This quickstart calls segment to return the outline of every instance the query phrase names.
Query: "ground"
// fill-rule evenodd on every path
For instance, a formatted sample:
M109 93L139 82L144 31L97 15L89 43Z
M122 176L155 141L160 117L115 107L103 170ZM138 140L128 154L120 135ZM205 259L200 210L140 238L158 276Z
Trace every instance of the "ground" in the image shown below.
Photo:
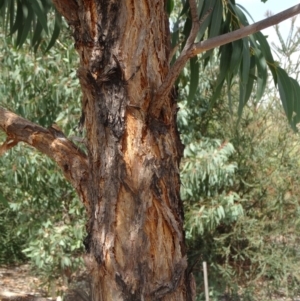
M12 266L0 266L0 301L48 301L53 300L58 301L62 298L56 294L55 291L59 291L65 294L69 294L68 300L72 301L89 299L86 293L87 289L87 274L83 271L74 277L72 282L76 288L80 288L80 293L74 296L74 291L70 291L67 286L62 284L52 291L52 297L51 294L51 288L47 293L47 287L42 286L42 281L38 277L34 276L28 264L22 264L24 265Z
M58 301L62 300L60 296L49 296L52 294L46 291L46 286L43 290L41 287L42 281L31 272L28 263L23 265L15 266L0 266L0 301ZM79 289L76 291L71 291L67 286L61 285L57 288L67 295L66 301L89 301L90 299L86 291L88 290L87 283L87 276L85 271L83 271L74 276L72 283ZM272 297L259 297L259 300L263 301L267 301L271 300L275 301L300 301L300 296L296 298L287 298L283 291L282 294L274 292ZM224 296L218 301L231 301L233 300Z
M39 288L41 284L41 281L30 273L29 265L25 265L13 266L0 266L0 301L9 300L22 300L30 300L27 296L43 297L47 297L46 291ZM53 299L47 298L43 300L51 300ZM30 299L34 300L33 298Z

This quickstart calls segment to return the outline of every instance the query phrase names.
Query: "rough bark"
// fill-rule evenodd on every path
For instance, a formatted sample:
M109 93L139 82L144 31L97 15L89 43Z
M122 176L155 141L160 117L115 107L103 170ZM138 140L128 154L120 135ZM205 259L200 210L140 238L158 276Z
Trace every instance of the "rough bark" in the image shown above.
M170 98L166 101L165 111L159 119L152 118L148 113L149 104L167 71L168 51L167 45L164 6L161 0L156 3L149 1L126 2L122 4L105 1L94 7L85 7L81 17L81 23L89 13L95 16L86 32L81 24L76 46L81 56L82 65L79 75L84 93L84 111L88 136L89 155L94 182L95 198L91 202L92 214L89 221L89 234L86 243L94 285L93 300L185 300L185 285L183 276L186 268L181 206L179 197L178 158L173 104ZM96 41L96 45L92 42L90 49L86 49L83 40L87 37L92 41ZM146 28L144 22L150 24Z
M115 300L191 300L190 283L191 278L186 273L187 262L185 252L183 226L183 209L179 194L179 163L182 151L182 147L176 127L176 113L175 92L164 94L163 104L158 113L151 110L151 103L169 70L169 33L168 22L163 1L137 0L118 1L114 0L55 0L54 3L60 13L64 15L73 30L75 43L80 59L78 74L83 91L82 108L85 123L87 155L81 151L58 130L53 127L46 129L30 122L0 107L0 128L7 133L7 139L0 149L1 154L21 141L25 142L46 154L58 163L66 177L72 184L86 207L88 216L87 230L88 234L85 243L87 254L85 259L92 276L92 297L94 301Z
M86 261L92 275L93 287L93 300L189 300L189 285L185 274L187 265L184 243L182 204L179 195L179 164L182 148L176 128L176 105L173 94L165 95L161 111L156 116L150 112L151 102L169 70L168 60L169 50L169 29L163 1L138 0L118 1L109 0L95 1L82 1L77 1L78 9L78 20L72 15L70 23L74 31L75 45L80 57L80 66L78 73L83 93L82 105L87 136L89 179L88 189L91 193L89 201L90 212L88 226L88 235L85 242L87 252ZM67 7L56 6L63 14ZM70 1L71 8L75 2Z

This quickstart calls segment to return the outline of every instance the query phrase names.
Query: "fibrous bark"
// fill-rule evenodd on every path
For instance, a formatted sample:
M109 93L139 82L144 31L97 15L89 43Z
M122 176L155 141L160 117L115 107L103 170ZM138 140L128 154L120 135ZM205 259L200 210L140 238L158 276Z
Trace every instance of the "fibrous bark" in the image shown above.
M92 275L93 287L93 300L188 300L189 290L185 274L187 266L184 245L182 204L179 195L179 172L178 168L182 149L176 128L176 112L175 93L164 95L163 104L159 114L151 114L151 104L159 87L169 71L168 59L169 53L169 29L163 1L138 0L124 1L103 0L99 1L78 0L78 19L73 18L69 22L74 32L75 45L80 57L80 65L78 73L83 93L82 105L87 139L90 199L89 200L88 235L85 242L87 252L86 261ZM63 13L67 8L57 7Z

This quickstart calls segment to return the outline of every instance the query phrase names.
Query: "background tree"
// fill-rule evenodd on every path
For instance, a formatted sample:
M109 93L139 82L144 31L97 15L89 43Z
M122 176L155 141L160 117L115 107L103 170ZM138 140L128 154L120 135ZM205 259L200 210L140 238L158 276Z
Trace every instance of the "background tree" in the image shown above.
M85 151L79 148L54 126L47 129L27 121L3 108L0 109L0 125L8 137L1 149L2 153L22 140L43 152L56 162L77 192L86 209L88 216L86 247L87 252L86 263L92 273L93 300L121 300L142 299L181 300L192 299L194 294L192 275L186 272L186 255L183 231L183 210L179 195L179 184L178 167L182 149L177 132L175 95L172 91L176 79L187 61L197 54L243 37L295 14L300 10L297 6L254 26L248 26L244 15L233 0L223 6L223 1L203 2L197 7L194 1L187 2L183 5L182 14L187 16L182 33L184 47L171 68L169 62L172 58L169 29L165 9L165 3L158 2L154 5L146 0L143 7L139 1L118 4L113 1L92 2L88 1L55 1L56 8L66 19L73 30L75 45L80 57L80 66L78 73L83 93L82 104L82 117L86 132ZM221 71L218 77L213 101L218 98L225 79L230 86L233 76L239 72L241 80L240 89L239 116L250 94L255 76L257 80L257 96L261 97L265 84L267 64L271 70L274 78L278 84L285 110L291 125L295 128L299 118L296 96L299 91L299 84L287 76L283 69L275 65L265 39L260 33L244 39L242 43L221 47ZM48 2L37 1L35 5L22 1L17 1L16 18L14 18L14 2L2 1L1 6L8 14L12 32L19 31L17 40L20 45L31 26L46 30L43 11L48 11ZM241 28L231 34L213 38L222 33ZM195 60L192 74L198 74L199 69ZM167 7L172 9L172 2L168 2ZM179 18L177 26L183 25Z

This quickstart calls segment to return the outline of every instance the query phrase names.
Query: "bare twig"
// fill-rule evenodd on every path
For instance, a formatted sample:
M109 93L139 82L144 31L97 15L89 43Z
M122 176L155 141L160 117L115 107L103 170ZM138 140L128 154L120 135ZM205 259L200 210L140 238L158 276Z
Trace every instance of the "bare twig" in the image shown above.
M209 39L195 44L194 41L196 36L195 33L196 29L201 25L201 21L194 21L194 9L195 1L190 0L191 14L192 14L193 24L190 35L184 48L172 67L156 93L150 109L151 114L158 117L166 97L168 96L177 78L189 59L197 55L206 51L240 39L259 31L279 23L300 13L300 4L297 5L268 18L232 32L215 37Z
M191 17L192 17L192 26L191 31L187 40L184 48L182 52L184 52L191 47L194 42L196 37L199 30L200 24L197 11L197 5L195 0L189 0Z

